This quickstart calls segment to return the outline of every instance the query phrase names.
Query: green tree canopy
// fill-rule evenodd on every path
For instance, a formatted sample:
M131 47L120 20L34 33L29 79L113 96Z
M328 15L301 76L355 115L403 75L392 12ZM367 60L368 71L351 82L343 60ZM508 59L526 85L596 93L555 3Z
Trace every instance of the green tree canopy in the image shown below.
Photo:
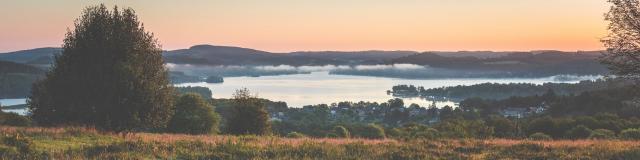
M214 113L213 107L198 94L194 93L188 93L183 95L177 100L176 105L176 110L174 115L169 123L169 131L176 133L199 134L214 134L218 132L218 128L220 119L219 115L215 112Z
M640 5L638 0L608 0L612 5L610 11L606 14L605 19L610 22L608 29L609 29L609 35L604 39L602 41L607 49L606 55L602 59L604 63L608 64L610 69L616 74L623 76L629 76L633 77L640 76Z
M55 63L44 79L34 84L28 104L33 118L38 124L47 126L64 124L92 126L102 129L117 131L152 131L165 128L173 112L173 90L169 83L167 72L161 55L162 51L153 34L146 31L133 10L129 9L119 10L116 6L111 12L103 5L86 8L80 18L76 20L74 29L66 34L64 41L62 54L55 59Z
M230 119L228 121L228 132L232 134L247 134L262 135L270 133L271 125L270 127L269 116L265 104L259 100L256 96L252 95L248 89L244 88L236 91L233 96L233 107Z
M587 138L591 135L593 131L589 128L583 125L579 125L567 131L566 136L567 138L574 139L582 139Z
M384 139L386 136L384 129L380 126L375 124L369 124L365 126L361 132L360 135L362 138L377 139Z

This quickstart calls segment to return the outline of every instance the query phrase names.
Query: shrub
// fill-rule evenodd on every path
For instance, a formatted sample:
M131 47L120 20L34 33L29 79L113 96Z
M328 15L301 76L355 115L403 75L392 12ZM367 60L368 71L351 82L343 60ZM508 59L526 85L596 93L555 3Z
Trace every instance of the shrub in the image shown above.
M612 130L602 129L595 129L597 130L593 130L593 131L589 137L589 139L611 139L615 138L615 132L611 131Z
M567 130L566 136L567 138L576 139L580 139L587 138L591 135L592 131L592 130L587 127L583 125L579 125L573 128L568 131Z
M287 134L286 137L291 138L302 138L306 137L304 134L296 132L291 132Z
M378 139L382 139L386 137L384 130L381 126L374 124L370 124L364 127L362 132L361 135L363 138Z
M620 132L620 138L630 140L640 140L640 128L638 129L626 129Z
M546 134L539 132L532 134L529 136L529 139L534 140L543 140L545 141L549 140L553 140L552 137Z
M29 126L31 125L31 121L28 117L19 115L15 113L7 113L1 112L0 115L0 124L4 125L13 126Z
M207 102L198 94L192 93L187 93L179 98L176 104L176 109L175 114L172 118L169 124L168 130L175 133L198 134L204 134L217 133L220 119L219 115L213 111L213 107Z
M431 139L435 139L441 137L439 131L436 129L432 128L428 128L423 131L418 132L415 134L415 138Z
M342 126L337 126L335 127L334 128L334 135L335 133L336 137L343 138L350 138L350 133L347 128L346 128Z
M271 124L269 121L269 113L267 112L266 105L256 96L251 94L249 90L245 88L236 91L233 95L233 106L230 117L227 125L229 133L238 135L243 134L263 135L271 133Z

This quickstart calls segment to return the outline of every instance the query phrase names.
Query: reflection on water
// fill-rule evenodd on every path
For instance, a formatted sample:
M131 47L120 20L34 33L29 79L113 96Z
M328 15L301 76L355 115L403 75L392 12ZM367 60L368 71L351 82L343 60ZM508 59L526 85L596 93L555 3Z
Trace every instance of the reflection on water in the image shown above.
M594 79L598 77L578 77L569 79L553 77L543 78L509 78L495 79L485 78L455 79L406 79L360 76L336 75L328 74L328 72L314 72L310 74L283 75L277 76L247 77L233 77L225 78L225 82L221 84L203 83L184 83L176 86L202 86L210 88L212 90L214 98L230 98L232 94L236 89L247 88L253 92L258 93L258 97L269 99L275 101L284 101L291 107L301 107L305 105L320 104L329 104L344 101L349 101L356 102L361 101L384 102L394 97L390 95L387 95L386 91L391 89L394 85L406 84L410 85L423 86L427 89L432 88L448 86L465 85L470 85L489 82L494 83L529 83L540 84L548 82L576 83L581 80ZM432 103L431 101L419 98L402 98L406 105L413 103L426 107ZM445 101L435 103L439 107L446 105L457 106L453 101Z

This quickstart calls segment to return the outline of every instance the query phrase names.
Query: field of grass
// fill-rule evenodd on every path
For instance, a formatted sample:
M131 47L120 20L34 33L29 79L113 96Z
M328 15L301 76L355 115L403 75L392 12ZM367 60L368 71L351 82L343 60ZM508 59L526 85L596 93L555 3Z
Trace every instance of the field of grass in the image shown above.
M126 134L100 133L92 129L80 128L36 128L0 127L1 138L0 145L0 159L159 159L636 159L640 158L640 141L602 140L587 140L571 141L567 140L553 141L541 141L494 139L481 140L475 139L465 139L417 140L403 141L390 139L376 140L361 139L301 138L287 138L267 136L254 136L202 135L198 136L190 135L141 133Z

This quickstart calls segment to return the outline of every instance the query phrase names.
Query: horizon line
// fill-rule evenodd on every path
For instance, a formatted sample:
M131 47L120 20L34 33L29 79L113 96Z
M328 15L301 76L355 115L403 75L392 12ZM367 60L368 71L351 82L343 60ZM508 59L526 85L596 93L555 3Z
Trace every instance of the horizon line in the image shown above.
M519 50L480 50L482 49L474 50L424 50L422 51L406 49L393 49L389 50L381 49L372 49L350 50L307 50L287 51L283 52L279 51L272 51L264 50L253 48L239 46L229 45L200 44L194 44L189 47L185 48L169 49L162 49L163 52L190 49L195 46L204 46L227 47L231 47L238 48L255 50L265 52L277 54L285 54L297 52L363 52L372 51L395 52L416 52L420 53L431 52L533 52L548 51L571 52L593 52L606 51L606 49L592 50L586 49L588 50L582 50L578 49L574 50L547 49L541 49ZM39 47L23 49L6 51L0 51L0 54L3 54L31 50L49 48L54 48L61 49L62 47L45 46L43 47Z

